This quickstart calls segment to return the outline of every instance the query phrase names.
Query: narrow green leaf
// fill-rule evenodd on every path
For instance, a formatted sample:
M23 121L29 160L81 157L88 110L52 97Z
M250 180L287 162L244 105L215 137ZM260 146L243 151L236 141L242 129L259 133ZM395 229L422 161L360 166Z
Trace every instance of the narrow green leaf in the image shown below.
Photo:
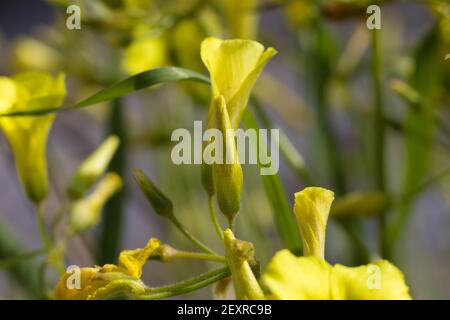
M51 106L44 109L24 111L16 111L8 113L0 114L0 116L17 116L40 115L85 107L103 102L119 98L143 89L159 84L170 82L185 80L195 81L209 84L209 78L196 72L187 69L174 67L162 67L160 68L152 69L130 77L94 94L88 98L84 99L73 105L65 106Z
M300 235L291 206L288 200L282 183L278 175L262 175L263 184L274 214L275 223L281 238L287 248L292 252L297 255L301 254L302 243ZM244 114L243 121L244 125L248 128L259 130L258 125L253 115L247 110ZM260 166L259 161L257 166Z
M403 194L411 194L418 188L426 175L433 146L434 146L434 136L435 122L434 113L436 108L439 95L441 79L440 52L442 43L438 25L436 24L429 32L417 49L415 56L415 72L411 80L411 87L418 92L422 98L420 103L419 108L410 108L407 114L404 127L405 131L405 142L406 148L405 165L405 169L403 181ZM389 241L394 241L405 228L414 203L415 198L411 197L404 201L400 209L399 214L389 233ZM419 134L420 140L416 138Z

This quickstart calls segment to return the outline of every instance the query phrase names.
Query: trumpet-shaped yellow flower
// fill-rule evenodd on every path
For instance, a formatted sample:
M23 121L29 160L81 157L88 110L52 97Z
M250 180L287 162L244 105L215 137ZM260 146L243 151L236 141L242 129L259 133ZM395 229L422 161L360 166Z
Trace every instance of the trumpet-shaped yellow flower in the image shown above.
M393 265L387 261L381 260L361 267L347 267L340 265L331 266L324 259L325 233L326 225L331 205L334 198L333 192L322 188L310 187L295 194L295 205L294 209L303 238L305 257L296 257L287 250L279 251L271 260L263 277L271 293L271 297L277 299L305 299L309 300L324 299L362 299L411 299L403 274Z
M38 116L0 117L0 125L13 150L19 176L29 198L36 203L40 202L47 196L47 177L46 146L48 134L55 117L53 114ZM54 78L44 72L27 72L19 74L12 78L0 77L0 114L9 113L17 111L31 111L51 107L60 106L66 94L63 73Z
M272 48L265 49L261 44L255 41L235 39L231 40L222 40L217 38L209 37L204 40L201 45L201 58L208 69L211 77L213 99L223 96L225 100L232 127L237 128L247 105L250 93L263 68L270 58L276 54L276 50Z
M326 227L330 208L334 198L334 192L321 188L313 187L309 187L295 194L295 201L294 210L303 239L304 251L304 256L315 256L320 258L324 258Z
M142 269L150 256L161 244L159 239L151 238L143 249L125 250L120 253L118 265L107 264L101 267L89 267L80 269L79 278L79 288L75 287L76 282L74 278L78 276L76 272L69 271L62 276L55 289L55 299L62 299L80 300L89 299L99 299L112 298L118 295L123 296L135 297L145 293L147 287L140 280Z
M388 300L398 300L411 299L408 287L400 270L387 261L381 260L367 265L356 267L346 267L338 264L334 266L329 265L325 260L317 257L296 257L287 250L282 250L276 254L270 263L264 275L264 280L271 292L271 298L278 299L303 300L371 300L375 299Z

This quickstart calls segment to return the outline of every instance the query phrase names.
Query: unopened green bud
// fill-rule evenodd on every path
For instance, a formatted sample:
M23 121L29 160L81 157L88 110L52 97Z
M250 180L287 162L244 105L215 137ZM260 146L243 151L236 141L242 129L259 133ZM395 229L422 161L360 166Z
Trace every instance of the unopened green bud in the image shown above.
M220 164L214 163L212 169L214 185L217 195L220 210L231 221L238 212L240 208L240 200L243 184L243 175L241 166L239 161L234 138L235 134L230 122L224 98L221 96L215 100L213 105L214 109L214 117L216 128L222 132L223 138L220 143L223 143L223 163Z
M171 218L173 215L173 205L170 199L163 194L153 183L145 174L141 169L135 169L134 174L135 179L141 190L156 213L161 216L168 218Z
M95 226L100 222L101 212L106 202L121 188L122 184L121 178L116 173L109 173L100 181L94 191L87 197L77 201L74 204L70 216L70 229L74 232L83 232Z
M119 137L112 135L105 140L79 167L72 178L68 188L68 195L74 200L81 198L92 186L96 182L98 178L106 172L107 168L119 145Z
M215 189L213 180L212 165L205 162L203 162L201 166L201 182L203 187L209 196L212 197L215 193ZM207 129L216 128L215 121L214 103L213 102L208 111L207 122ZM204 153L205 149L213 141L205 141L203 144L203 148L202 153Z

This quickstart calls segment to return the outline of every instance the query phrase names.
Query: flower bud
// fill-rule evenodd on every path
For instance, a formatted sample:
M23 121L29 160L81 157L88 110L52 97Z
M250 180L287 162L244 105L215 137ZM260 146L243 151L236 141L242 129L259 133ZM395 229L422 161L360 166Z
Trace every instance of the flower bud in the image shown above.
M92 186L100 176L104 174L119 145L119 137L112 135L105 140L79 167L72 178L68 188L68 193L71 198L75 200L81 198Z
M121 178L116 173L109 173L101 180L93 192L89 196L74 203L70 217L70 229L74 232L84 232L98 224L100 220L102 208L105 204L122 186Z
M324 254L326 231L326 226L330 210L330 208L334 198L334 193L324 188L310 187L299 192L295 193L295 201L294 210L297 220L298 225L302 234L304 251L304 256L315 256L324 259Z
M214 185L217 195L219 206L223 214L231 221L238 212L240 208L240 200L243 184L243 175L241 166L239 163L234 137L234 130L231 125L224 98L221 96L214 101L213 109L214 107L213 115L216 128L222 132L223 138L221 142L223 143L223 164L213 163L212 169Z
M171 218L173 215L173 205L170 199L165 196L153 183L144 173L141 169L134 169L134 175L135 179L141 190L156 213L161 216L167 218Z

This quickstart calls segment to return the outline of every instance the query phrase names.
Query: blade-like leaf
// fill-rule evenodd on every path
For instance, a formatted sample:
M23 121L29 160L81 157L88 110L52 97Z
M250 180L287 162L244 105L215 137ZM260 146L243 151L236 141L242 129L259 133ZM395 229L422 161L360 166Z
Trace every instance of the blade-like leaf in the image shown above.
M278 175L262 175L263 184L270 203L272 207L275 223L281 238L285 246L292 252L298 256L301 252L302 244L300 235L293 213L291 206L288 200L282 183ZM257 122L251 113L247 110L244 114L243 118L243 122L246 127L257 130L259 129ZM266 146L259 146L264 148ZM258 166L260 165L258 160Z
M15 116L36 115L40 115L57 112L85 107L99 103L119 98L140 90L159 84L184 80L196 81L198 82L209 83L208 77L193 71L187 69L174 67L162 67L160 68L152 69L130 77L102 90L91 96L73 105L65 106L50 106L44 109L24 111L16 111L8 113L0 114L0 116Z

